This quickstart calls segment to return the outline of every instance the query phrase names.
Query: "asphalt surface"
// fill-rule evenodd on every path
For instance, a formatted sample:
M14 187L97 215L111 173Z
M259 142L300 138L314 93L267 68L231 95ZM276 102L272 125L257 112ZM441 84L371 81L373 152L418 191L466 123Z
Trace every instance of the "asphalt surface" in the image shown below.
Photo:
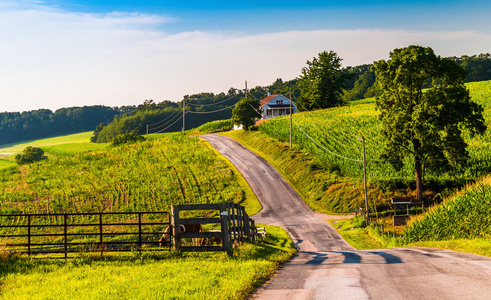
M263 223L282 227L287 231L299 250L298 254L289 262L283 265L272 279L261 287L251 298L256 299L422 299L491 299L491 258L443 250L424 248L407 248L364 250L355 250L340 237L321 214L314 213L305 203L294 190L269 163L231 138L219 135L204 135L201 136L233 163L249 184L263 206L263 210L253 217L257 224Z

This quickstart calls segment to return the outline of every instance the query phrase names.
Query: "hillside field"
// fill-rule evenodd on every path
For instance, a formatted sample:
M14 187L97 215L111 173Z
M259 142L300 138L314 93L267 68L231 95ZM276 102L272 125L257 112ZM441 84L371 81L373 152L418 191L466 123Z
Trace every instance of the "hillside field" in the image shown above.
M161 135L145 142L117 147L109 147L100 144L82 143L75 147L70 143L42 147L50 156L49 160L29 165L6 168L0 175L0 209L9 211L54 213L59 212L86 212L152 211L169 210L171 204L198 203L217 203L231 200L238 203L256 203L248 207L251 214L257 211L260 207L254 195L248 190L248 186L241 182L242 179L228 162L222 159L204 142L195 137L190 137L177 133ZM97 149L90 149L94 144Z

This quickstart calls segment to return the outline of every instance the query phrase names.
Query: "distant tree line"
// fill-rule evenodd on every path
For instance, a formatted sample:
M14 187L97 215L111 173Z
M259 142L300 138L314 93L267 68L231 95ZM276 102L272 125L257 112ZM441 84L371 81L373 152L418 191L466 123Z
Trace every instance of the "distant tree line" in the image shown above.
M114 136L131 132L146 134L146 126L150 125L150 133L178 131L182 130L182 120L176 121L182 114L182 102L173 102L166 100L157 104L152 100L145 100L143 104L117 107L91 106L63 108L55 111L44 109L22 112L8 112L0 113L0 145L15 142L86 131L95 130L91 141L96 142L110 142ZM260 100L268 95L280 93L292 97L298 104L299 110L325 108L311 95L313 89L317 89L319 94L325 94L324 97L333 97L332 102L326 107L339 105L351 101L379 96L383 93L375 83L376 79L375 72L371 70L372 64L341 68L341 60L334 51L320 53L319 57L307 62L307 66L301 70L302 74L296 79L284 81L280 78L268 86L258 86L247 91L247 96L252 99ZM245 97L245 90L230 88L227 93L202 93L184 96L186 108L186 129L194 128L211 121L228 119L232 118L232 109L227 109ZM489 53L470 56L453 57L449 58L465 69L467 82L476 81L491 80L491 56ZM333 85L335 93L331 95L323 89L325 85ZM323 65L327 64L331 72L319 73ZM428 86L432 85L430 79Z
M47 109L43 109L21 112L6 112L0 113L0 145L16 142L75 133L93 130L100 122L110 122L117 115L121 114L120 109L103 106L85 106L83 107L72 107L59 109L54 112Z

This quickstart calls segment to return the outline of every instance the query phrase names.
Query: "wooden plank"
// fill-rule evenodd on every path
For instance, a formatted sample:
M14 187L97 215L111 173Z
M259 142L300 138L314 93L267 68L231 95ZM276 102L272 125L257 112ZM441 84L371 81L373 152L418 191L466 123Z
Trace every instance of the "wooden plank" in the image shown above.
M171 206L172 224L174 230L173 235L173 242L174 248L175 250L179 250L181 246L180 230L179 226L180 222L179 217L179 207L177 206Z
M401 226L406 225L406 224L410 217L409 215L394 215L393 218L393 226Z
M199 210L217 210L219 209L219 205L217 204L187 204L183 205L175 205L172 207L177 207L180 211Z
M220 232L182 232L184 233L180 233L180 237L183 238L220 238L222 237L222 233Z
M180 219L180 224L218 224L220 223L220 219L218 218L187 218L185 219Z

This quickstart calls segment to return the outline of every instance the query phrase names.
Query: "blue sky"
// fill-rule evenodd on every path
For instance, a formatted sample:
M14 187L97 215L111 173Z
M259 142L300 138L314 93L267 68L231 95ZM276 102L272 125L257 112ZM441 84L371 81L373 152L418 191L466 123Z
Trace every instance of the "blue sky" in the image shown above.
M184 95L202 92L225 92L231 87L242 88L246 79L250 86L271 84L276 78L292 79L298 76L305 62L325 50L333 50L342 58L344 66L371 63L375 60L387 58L392 49L415 44L432 47L438 55L447 56L491 52L491 23L488 16L491 6L490 1L203 1L121 1L59 0L0 0L0 111L22 111L42 108L55 109L68 106L101 105L117 106L142 103L145 99L180 101Z

